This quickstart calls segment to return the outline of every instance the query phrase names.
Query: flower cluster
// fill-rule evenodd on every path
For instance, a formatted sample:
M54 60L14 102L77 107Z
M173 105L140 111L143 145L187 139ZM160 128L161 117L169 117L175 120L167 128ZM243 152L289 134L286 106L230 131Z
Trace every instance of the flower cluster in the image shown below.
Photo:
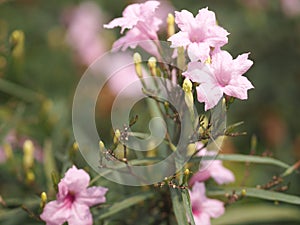
M188 65L188 70L182 74L191 80L200 84L196 89L198 101L205 103L205 110L208 110L217 105L223 94L244 100L248 98L247 91L253 87L250 81L242 75L252 66L253 62L248 59L248 54L243 54L234 59L232 57L228 52L220 49L228 42L227 36L229 33L217 24L216 18L214 13L206 8L201 10L200 9L195 19L191 13L185 10L176 13L175 21L179 27L181 31L175 34L168 39L172 43L170 47L187 47L187 53L191 61Z
M196 88L198 101L205 103L205 110L211 109L217 105L223 94L241 99L247 99L247 91L253 87L246 77L242 76L252 65L252 61L248 59L248 54L242 54L235 59L226 51L220 49L228 42L228 32L217 24L215 13L205 8L200 10L196 16L186 10L179 12L175 12L175 20L173 20L178 26L180 31L176 33L168 32L170 45L171 48L175 49L173 56L179 57L180 52L179 48L185 50L189 60L186 71L181 74L186 77L184 85L190 83L189 88L190 99L193 99L192 92L192 85L189 80L199 84ZM125 50L129 47L133 48L140 46L149 53L161 59L159 42L157 34L161 21L156 14L156 10L159 5L159 1L149 1L145 3L129 5L123 12L123 17L112 20L109 24L103 26L107 28L121 27L121 33L128 29L126 35L115 42L113 48ZM220 160L207 160L201 162L199 170L189 181L189 185L192 189L190 195L194 220L197 225L202 224L210 224L210 218L215 218L221 216L225 210L223 202L216 200L207 198L205 194L205 187L204 182L211 177L219 184L223 184L233 182L235 178L232 172L224 167ZM218 152L204 150L202 143L198 141L197 148L202 150L197 154L200 156L208 155L215 156ZM170 26L169 21L172 21L172 16L168 18L168 26Z
M179 12L175 11L175 22L181 30L167 39L171 42L171 48L185 47L190 61L186 70L182 75L188 78L192 81L201 84L196 88L198 101L205 103L205 110L212 109L217 104L224 94L230 96L244 100L248 98L247 90L254 88L250 81L243 75L252 66L253 62L247 58L249 53L243 54L234 59L227 51L221 50L221 47L228 43L228 32L217 24L215 13L205 8L200 10L195 18L193 14L186 10ZM115 19L103 27L110 28L121 26L121 34L125 29L129 29L125 36L121 38L114 43L114 48L125 50L129 47L134 48L139 45L151 54L159 58L159 51L157 45L158 37L157 32L162 21L155 15L156 9L159 5L159 1L149 1L142 4L134 4L127 7L123 13L123 17Z

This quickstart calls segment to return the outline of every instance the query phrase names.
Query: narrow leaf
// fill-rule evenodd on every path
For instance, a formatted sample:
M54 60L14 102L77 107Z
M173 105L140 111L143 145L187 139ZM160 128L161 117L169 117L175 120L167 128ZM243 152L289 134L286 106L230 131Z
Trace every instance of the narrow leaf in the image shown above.
M173 207L174 212L178 225L189 225L186 213L184 209L184 205L181 192L180 190L172 188L170 188L171 196Z
M261 204L253 204L251 205L235 207L229 207L224 215L217 219L212 220L212 225L225 225L229 224L233 225L250 224L261 224L266 222L291 221L300 222L299 212L300 213L299 207L284 206Z
M128 208L136 204L141 202L154 196L154 193L150 192L144 192L146 193L141 193L130 197L123 200L114 204L108 208L107 208L100 210L100 215L97 220L101 220L108 217L112 215Z
M300 197L298 196L288 194L272 191L265 190L254 188L249 188L245 187L247 188L233 188L213 191L209 191L207 194L211 196L222 195L226 195L224 194L229 193L235 190L237 194L241 194L241 191L244 189L246 191L246 195L245 196L253 197L262 199L275 201L284 202L292 204L300 205Z

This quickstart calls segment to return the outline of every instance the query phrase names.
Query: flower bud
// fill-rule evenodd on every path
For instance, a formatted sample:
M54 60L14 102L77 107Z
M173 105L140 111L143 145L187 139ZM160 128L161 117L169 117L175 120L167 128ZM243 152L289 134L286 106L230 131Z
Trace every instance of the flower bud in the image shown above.
M157 61L155 57L150 57L148 61L148 65L152 76L156 76L157 75L156 66Z
M47 194L44 192L42 192L40 196L41 199L40 206L42 209L44 208L47 202Z
M23 31L19 30L14 30L16 31L13 31L10 37L10 40L9 40L12 46L12 53L13 57L18 58L22 57L24 54L24 44L25 36Z
M191 81L187 78L186 77L183 83L183 87L182 87L185 93L185 101L187 105L190 112L192 121L194 120L194 101L192 91L192 85Z
M74 151L78 151L79 150L79 146L77 142L76 141L74 142L72 147Z
M26 173L26 181L28 184L32 184L35 180L35 175L32 170L28 170Z
M172 13L171 15L169 12L167 19L167 31L168 37L171 37L175 32L175 19Z
M246 196L247 192L246 193L246 189L242 189L241 194L243 197Z
M142 71L142 67L141 62L142 64L142 59L140 54L136 52L135 54L134 52L133 58L135 66L135 70L138 77L141 78L143 77Z
M187 93L188 93L192 91L192 82L187 78L186 77L183 83L183 86L182 87L186 94Z
M99 148L102 153L105 149L105 146L103 141L99 141Z
M31 140L26 140L23 145L23 150L24 154L23 159L23 165L25 170L27 170L33 167L34 161L34 146Z
M119 137L120 139L121 134L119 129L116 129L115 134L113 139L113 143L115 144L119 142Z

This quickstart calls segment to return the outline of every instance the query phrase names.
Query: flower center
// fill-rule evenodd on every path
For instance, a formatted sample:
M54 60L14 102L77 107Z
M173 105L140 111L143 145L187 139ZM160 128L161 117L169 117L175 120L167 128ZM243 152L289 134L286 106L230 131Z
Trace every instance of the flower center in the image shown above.
M194 216L199 216L201 213L201 208L198 206L192 206L192 212Z
M75 200L75 194L72 192L68 192L68 193L64 200L65 204L68 208L70 208Z

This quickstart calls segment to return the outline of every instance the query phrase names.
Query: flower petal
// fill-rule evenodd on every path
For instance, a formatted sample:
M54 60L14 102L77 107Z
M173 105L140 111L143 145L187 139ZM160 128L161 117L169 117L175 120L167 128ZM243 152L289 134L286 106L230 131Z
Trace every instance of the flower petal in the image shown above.
M229 33L223 28L219 26L215 25L215 26L210 28L207 35L206 42L212 47L218 48L223 46L228 43L228 40L227 35L229 35Z
M193 175L189 181L189 186L193 186L196 182L203 182L210 178L210 176L211 176L209 171L207 170L201 170L199 171L195 174Z
M217 165L216 163L209 167L208 166L208 170L211 176L217 183L221 185L221 184L230 183L235 181L235 177L233 173L228 169L223 166L222 163L218 164Z
M106 200L105 195L108 190L107 188L101 187L91 187L87 189L87 190L80 193L79 194L76 199L76 203L77 202L81 204L84 204L88 206L92 206L97 204L104 203Z
M191 61L196 61L201 60L203 62L209 58L210 47L207 43L203 42L205 43L191 43L188 47L188 55Z
M48 203L47 203L44 209L42 214L40 216L41 219L45 221L47 225L52 225L62 224L70 217L70 213L71 211L65 207L63 202L61 201L52 201Z
M235 59L233 61L234 69L233 67L234 75L234 76L238 76L243 74L246 73L253 64L253 61L249 60L248 57L250 53L245 53L241 55L240 55Z
M83 204L74 203L72 206L72 214L71 214L69 219L68 220L68 224L71 225L92 225L93 221L92 215L89 209L89 207Z
M76 193L80 192L88 187L90 179L89 175L85 171L81 169L77 169L76 166L74 166L68 170L65 174L64 178L60 181L66 184L69 190L70 191Z
M182 10L181 12L175 11L175 22L182 31L189 32L191 31L191 23L195 23L195 19L192 13L186 10Z
M244 76L240 76L230 81L230 84L224 87L224 93L229 96L231 96L244 100L248 98L247 90L254 88L250 81L245 77Z
M188 64L188 68L186 72L182 73L182 75L188 78L194 82L201 83L210 83L214 82L214 78L209 68L206 64L199 62L191 62Z
M196 88L197 92L197 97L199 102L204 102L205 104L205 111L206 111L212 108L217 105L217 104L222 97L223 96L223 92L221 88L216 85L212 83L203 83Z
M215 218L220 217L225 212L224 203L218 200L208 198L207 200L202 203L202 206L203 212L207 213L210 217Z
M209 8L203 8L198 11L198 13L195 18L198 24L200 23L203 26L215 26L216 24L216 17L214 12L209 10L207 9Z
M180 31L180 32L177 33L173 35L169 38L168 37L168 41L172 42L171 43L171 46L169 47L173 48L180 47L184 47L191 43L188 36L188 33Z
M196 225L211 225L210 218L210 216L206 213L201 213L198 215L194 215L194 221Z

